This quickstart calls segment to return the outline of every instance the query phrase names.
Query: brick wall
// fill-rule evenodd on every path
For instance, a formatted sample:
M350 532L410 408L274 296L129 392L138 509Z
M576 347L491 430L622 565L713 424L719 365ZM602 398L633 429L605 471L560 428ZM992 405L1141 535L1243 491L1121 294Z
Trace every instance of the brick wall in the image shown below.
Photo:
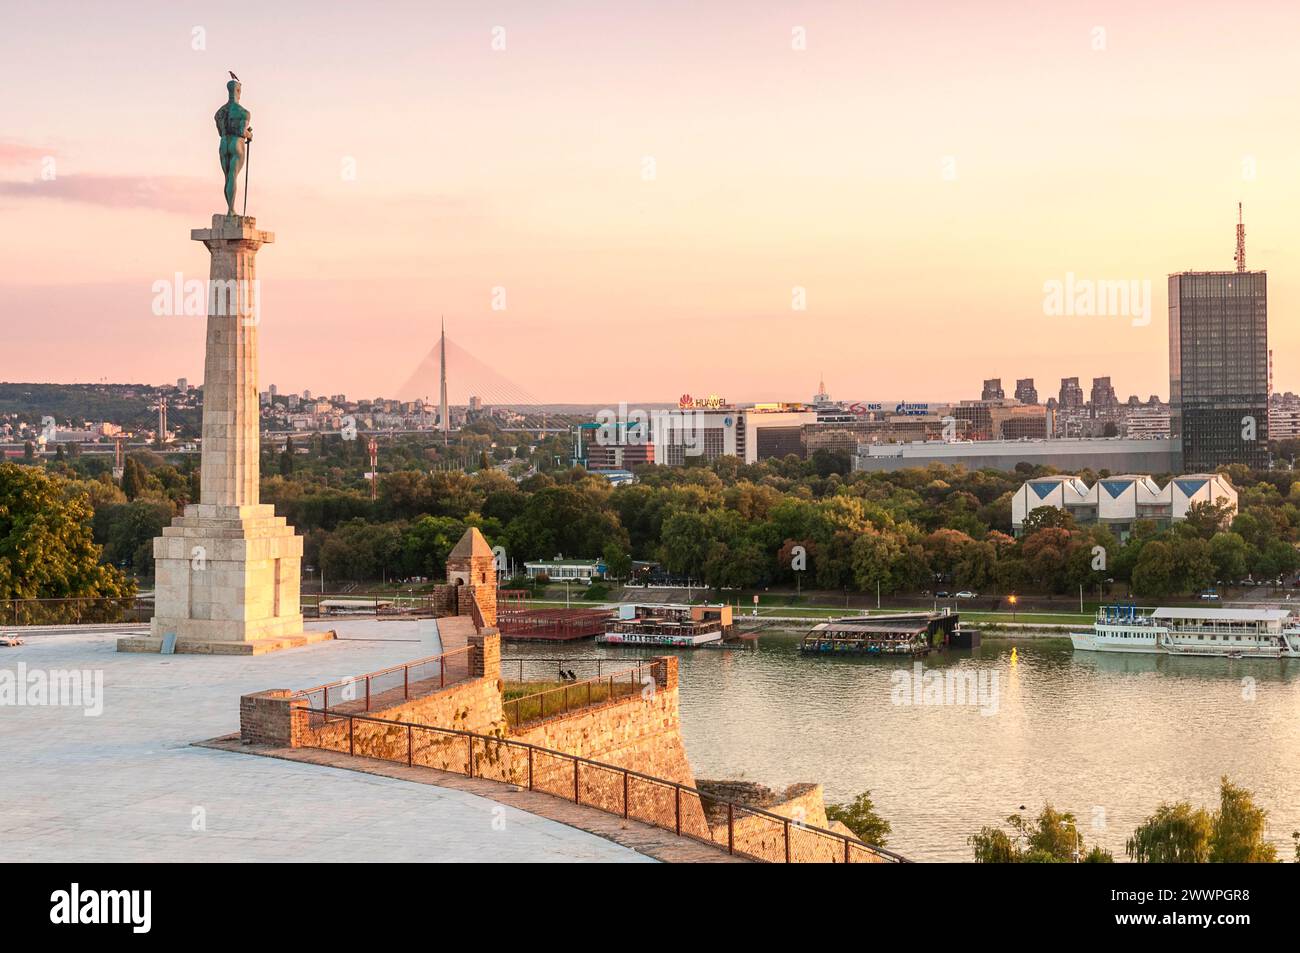
M344 752L352 750L355 755L402 762L410 756L413 763L464 773L469 749L468 741L458 736L358 720L337 719L321 725L309 726L304 718L296 736L299 744ZM489 735L503 735L506 725L497 678L478 678L384 710L370 713L371 717Z
M495 628L488 628L482 632L467 638L469 652L469 669L471 675L482 678L500 679L500 637Z
M457 601L458 597L457 591L458 587L454 585L444 584L433 586L427 594L436 617L459 614Z
M509 738L693 787L694 779L681 737L677 684L677 658L669 655L658 660L664 663L656 668L656 684L637 694L525 725L511 733ZM675 826L678 801L673 788L633 779L628 788L629 814L667 826ZM578 771L583 803L594 803L617 813L622 812L623 790L621 775L592 768ZM572 761L534 765L535 787L572 797ZM702 807L695 797L687 794L681 805L683 830L704 837L710 836Z
M506 729L500 687L500 639L497 633L486 631L470 638L470 673L473 679L384 709L364 713L372 717L489 734L500 734ZM312 728L311 722L318 720L297 709L306 705L286 689L277 689L242 695L240 702L241 742L290 747L307 745L347 751L347 721L343 720ZM357 737L381 736L379 727L358 722L353 725L354 751ZM407 739L404 728L400 740L404 759ZM381 745L372 751L373 756L383 756Z
M660 784L588 765L565 758L485 740L355 720L313 725L290 690L275 689L241 697L241 737L244 742L284 746L307 745L369 757L416 764L505 781L573 799L575 784L583 803L673 829L679 821L683 832L726 846L728 838L725 808L706 818L705 806L694 794L680 794L672 785ZM696 784L680 733L677 657L662 657L655 671L655 684L643 692L529 724L509 733L502 705L499 635L488 631L470 638L471 680L372 714L376 718L464 731L519 742L610 765L690 787ZM700 787L715 797L751 803L790 820L790 854L795 861L829 861L842 859L843 843L805 830L801 825L828 828L821 785L797 784L780 794L751 783L703 782ZM787 826L779 820L738 811L732 833L736 850L772 860L784 859Z
M242 743L263 744L285 747L297 746L302 742L299 733L300 721L292 716L292 691L287 689L274 689L243 695L240 700L240 733Z

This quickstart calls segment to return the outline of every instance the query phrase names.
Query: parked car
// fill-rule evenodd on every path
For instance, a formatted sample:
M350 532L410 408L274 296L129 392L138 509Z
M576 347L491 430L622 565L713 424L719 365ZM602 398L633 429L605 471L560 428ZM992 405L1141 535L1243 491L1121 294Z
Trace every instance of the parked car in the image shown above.
M968 590L963 590L956 593L954 597L961 599L971 599L976 598L978 594Z
M946 591L941 590L935 593L936 598L948 598L950 594Z
M1220 601L1220 597L1217 592L1209 591L1200 593L1200 599L1207 601Z

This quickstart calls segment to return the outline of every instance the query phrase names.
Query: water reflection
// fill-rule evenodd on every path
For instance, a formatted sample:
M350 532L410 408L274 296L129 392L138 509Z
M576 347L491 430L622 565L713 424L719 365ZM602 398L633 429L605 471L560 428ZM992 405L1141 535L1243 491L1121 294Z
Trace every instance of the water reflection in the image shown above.
M880 812L894 824L890 847L921 860L969 860L966 837L984 824L996 824L1023 804L1034 810L1045 800L1076 814L1089 843L1100 842L1122 860L1125 837L1162 800L1190 799L1196 805L1212 805L1221 773L1254 790L1259 804L1269 810L1269 836L1288 859L1292 854L1291 831L1300 828L1300 664L1293 660L1191 658L1075 652L1067 640L1025 640L1014 643L1018 663L1011 665L1012 642L987 640L981 648L938 654L925 660L923 671L997 678L995 713L981 713L981 705L897 703L899 678L915 676L911 661L861 657L800 657L797 636L765 635L758 652L680 651L682 730L691 764L698 776L746 778L779 787L800 780L821 780L830 799L845 800L869 788ZM503 654L634 659L660 653L580 644L557 650L555 646L509 645Z

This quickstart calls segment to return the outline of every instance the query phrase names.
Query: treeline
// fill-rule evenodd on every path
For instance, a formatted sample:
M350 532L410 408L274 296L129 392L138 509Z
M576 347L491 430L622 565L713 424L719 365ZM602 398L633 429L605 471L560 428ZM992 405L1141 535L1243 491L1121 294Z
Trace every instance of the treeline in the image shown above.
M441 574L446 552L468 525L477 526L517 564L530 559L604 557L619 576L631 559L657 561L671 573L718 589L779 586L900 593L950 586L980 591L1061 593L1109 582L1128 583L1137 596L1158 597L1245 578L1274 579L1300 567L1295 541L1300 530L1300 484L1271 474L1229 473L1240 489L1241 513L1206 505L1194 507L1187 520L1165 529L1141 522L1123 546L1105 526L1079 527L1063 512L1045 508L1031 512L1021 539L1010 536L1011 494L1038 469L1007 473L939 467L874 474L818 472L818 462L790 459L746 466L731 458L688 468L645 468L632 486L613 488L603 479L576 469L536 475L519 483L493 470L473 474L408 471L382 475L374 503L364 493L285 479L265 480L264 496L307 537L306 554L334 580Z
M845 455L826 454L746 465L731 457L680 468L642 467L637 484L619 487L577 468L537 473L518 482L492 465L471 473L427 469L428 459L415 447L388 457L408 468L380 474L374 501L361 475L362 449L332 437L324 457L263 477L262 497L305 536L305 564L319 567L332 581L442 576L447 552L468 526L476 526L515 563L550 558L605 558L615 575L625 575L632 559L658 562L670 573L716 588L793 587L895 593L950 587L989 592L1064 593L1111 583L1127 584L1135 595L1154 598L1244 579L1271 580L1300 568L1300 485L1292 473L1223 469L1239 491L1239 513L1201 504L1171 528L1140 522L1123 545L1105 526L1077 527L1067 513L1044 507L1030 513L1020 539L1011 536L1011 498L1023 481L1052 471L1024 465L1011 472L933 466L885 473L850 473ZM94 535L108 561L146 577L152 572L150 539L199 492L193 458L175 467L151 452L128 456L120 487L104 471L104 460L52 462L51 469L84 482L94 510ZM1089 483L1108 474L1080 473Z
M1224 777L1220 780L1220 802L1216 811L1193 807L1190 802L1163 803L1136 828L1125 844L1127 858L1138 863L1273 863L1279 860L1276 847L1265 839L1267 811L1254 803L1253 793ZM1096 845L1087 850L1075 816L1046 804L1035 818L1014 814L1006 818L1006 827L985 827L967 839L976 863L1113 863L1110 852ZM1295 860L1300 862L1300 831L1291 834L1295 844Z

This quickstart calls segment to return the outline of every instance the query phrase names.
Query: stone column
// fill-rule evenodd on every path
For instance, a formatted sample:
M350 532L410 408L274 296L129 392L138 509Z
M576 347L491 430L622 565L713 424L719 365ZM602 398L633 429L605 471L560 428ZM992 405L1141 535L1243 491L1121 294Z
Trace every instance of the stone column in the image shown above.
M256 254L262 245L274 242L274 233L257 230L255 219L214 215L211 229L192 229L192 240L203 242L211 254L204 388L201 503L236 507L259 503L259 415L257 339L260 316L260 293L256 275Z
M304 633L299 605L302 541L271 506L259 504L259 409L257 385L257 351L260 297L256 283L255 257L260 247L275 240L271 233L257 230L254 218L214 214L211 228L192 230L192 239L203 242L211 255L206 344L200 503L189 505L154 542L156 598L150 636L119 639L119 651L157 651L165 635L175 635L177 652L224 654L254 654L331 637L331 633Z

